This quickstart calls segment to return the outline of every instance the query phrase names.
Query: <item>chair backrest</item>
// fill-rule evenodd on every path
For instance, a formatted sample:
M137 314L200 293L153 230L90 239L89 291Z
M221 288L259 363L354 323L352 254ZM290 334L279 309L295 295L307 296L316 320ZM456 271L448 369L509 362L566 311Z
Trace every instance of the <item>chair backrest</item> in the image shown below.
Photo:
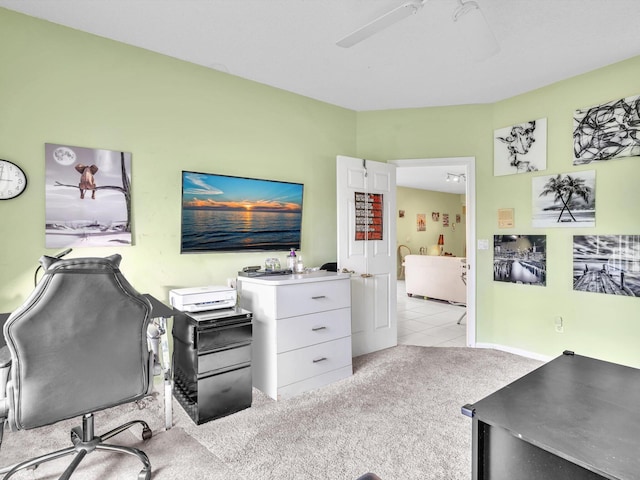
M40 260L44 270L44 275L24 304L11 314L4 327L4 335L12 357L11 374L8 387L9 423L13 429L29 429L136 400L145 396L151 389L153 376L146 333L151 310L150 302L130 285L119 270L120 254L104 258L58 259L44 256Z

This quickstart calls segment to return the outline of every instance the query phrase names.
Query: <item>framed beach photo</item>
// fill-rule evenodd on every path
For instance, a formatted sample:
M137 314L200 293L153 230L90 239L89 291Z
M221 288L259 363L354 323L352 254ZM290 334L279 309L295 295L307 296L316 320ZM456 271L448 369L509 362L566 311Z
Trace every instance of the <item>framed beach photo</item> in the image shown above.
M532 227L595 227L596 201L595 170L587 170L553 175L532 177Z

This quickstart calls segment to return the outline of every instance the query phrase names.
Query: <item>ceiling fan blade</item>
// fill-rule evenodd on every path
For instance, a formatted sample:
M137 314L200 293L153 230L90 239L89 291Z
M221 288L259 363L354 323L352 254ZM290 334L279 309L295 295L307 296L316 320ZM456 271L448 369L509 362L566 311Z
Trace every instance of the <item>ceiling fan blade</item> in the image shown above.
M411 15L416 13L419 9L423 7L426 0L410 0L405 3L372 21L336 42L338 46L346 48L350 47L381 31L403 19Z

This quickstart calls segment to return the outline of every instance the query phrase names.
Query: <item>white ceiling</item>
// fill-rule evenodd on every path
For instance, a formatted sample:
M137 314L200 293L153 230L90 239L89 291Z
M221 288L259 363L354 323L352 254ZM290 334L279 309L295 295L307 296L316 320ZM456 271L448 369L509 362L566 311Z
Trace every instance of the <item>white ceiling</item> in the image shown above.
M463 194L466 190L466 184L462 182L445 181L448 173L457 175L466 174L466 167L463 165L452 165L450 166L404 166L396 168L396 185L404 187L458 194Z
M370 21L405 2L399 0L0 0L0 6L40 18L242 77L356 111L488 103L499 101L640 54L640 0L477 0L500 46L498 54L482 62L472 61L451 17L459 0L428 0L421 10L351 48L337 47L335 42Z
M419 12L360 43L347 49L334 45L340 38L400 4L406 0L0 0L0 6L256 81L357 111L482 103L491 103L640 54L640 0L477 0L501 48L499 54L483 62L471 61L451 19L458 0L428 0Z

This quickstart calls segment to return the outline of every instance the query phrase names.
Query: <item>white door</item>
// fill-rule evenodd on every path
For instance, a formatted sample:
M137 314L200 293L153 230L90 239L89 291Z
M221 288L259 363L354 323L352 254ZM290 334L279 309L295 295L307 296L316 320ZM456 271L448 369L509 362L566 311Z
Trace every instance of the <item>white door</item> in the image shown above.
M352 355L356 356L397 345L396 294L396 225L395 221L396 193L395 165L343 156L337 156L337 234L338 268L355 272L351 276L352 302Z

